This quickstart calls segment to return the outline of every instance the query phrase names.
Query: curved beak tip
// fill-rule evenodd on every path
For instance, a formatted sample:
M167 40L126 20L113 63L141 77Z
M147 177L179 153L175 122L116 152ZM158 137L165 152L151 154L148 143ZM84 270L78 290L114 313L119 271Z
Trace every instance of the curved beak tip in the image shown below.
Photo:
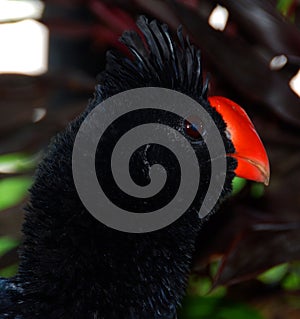
M263 163L255 162L256 161L252 162L250 159L249 163L255 167L258 171L256 181L264 183L265 187L269 185L270 177L270 172L269 163L268 161Z
M239 177L258 182L263 183L267 186L269 185L270 177L270 170L268 158L266 156L266 152L264 158L262 159L253 152L254 154L246 156L242 156L237 153L229 155L233 157L237 160L238 164L237 168L235 170L235 174Z
M269 178L266 178L264 182L264 185L267 186L269 185Z
M263 172L264 179L263 182L265 186L268 186L270 182L270 171L266 172Z

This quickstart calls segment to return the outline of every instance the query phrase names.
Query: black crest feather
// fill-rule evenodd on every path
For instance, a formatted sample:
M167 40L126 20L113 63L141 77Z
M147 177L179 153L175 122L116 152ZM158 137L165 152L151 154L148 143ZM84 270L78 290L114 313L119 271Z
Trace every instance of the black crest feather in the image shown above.
M142 16L138 19L137 24L143 35L143 39L136 31L126 31L122 36L120 40L131 52L133 59L124 56L118 52L114 51L109 51L107 55L107 61L106 70L99 75L99 84L97 88L103 98L107 97L105 93L115 94L122 91L138 87L157 86L177 90L203 102L207 101L208 82L203 83L203 79L200 50L195 48L190 42L188 38L185 40L183 35L182 26L177 29L178 45L172 40L166 24L158 24L156 20L149 22L146 17Z

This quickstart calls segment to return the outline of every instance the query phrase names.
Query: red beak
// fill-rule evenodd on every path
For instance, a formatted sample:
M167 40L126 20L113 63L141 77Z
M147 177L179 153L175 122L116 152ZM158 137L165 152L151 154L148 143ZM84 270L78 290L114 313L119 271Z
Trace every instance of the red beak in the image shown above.
M239 105L228 99L220 96L209 97L210 104L222 115L223 119L227 125L227 130L230 135L231 140L235 148L235 154L227 154L237 159L238 165L235 171L236 175L240 177L259 182L263 182L267 186L269 183L270 171L269 162L266 151L251 121L244 110Z

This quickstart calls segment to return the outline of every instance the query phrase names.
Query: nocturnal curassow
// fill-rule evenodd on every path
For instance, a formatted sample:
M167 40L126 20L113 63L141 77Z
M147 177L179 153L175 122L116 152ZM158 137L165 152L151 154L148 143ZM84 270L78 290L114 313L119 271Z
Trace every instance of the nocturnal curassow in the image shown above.
M183 93L201 104L210 115L218 128L225 147L227 168L225 183L218 204L229 195L232 189L232 180L236 175L261 182L267 183L269 178L269 164L264 148L251 122L243 110L235 103L222 97L207 97L209 81L203 81L201 67L200 52L184 38L179 28L177 42L173 40L166 25L140 17L137 24L142 34L131 31L125 32L121 39L131 53L130 57L114 51L108 51L106 69L100 74L95 93L86 110L63 131L53 139L43 160L37 170L23 226L24 241L20 251L20 264L18 274L10 279L0 279L0 318L29 319L87 318L91 319L138 318L143 319L176 318L176 310L184 296L196 239L206 218L201 220L197 214L201 205L201 200L195 200L188 210L172 224L156 231L144 233L131 233L119 231L106 226L94 218L83 205L76 190L72 174L72 151L75 138L80 126L88 114L101 102L118 93L140 87L162 87ZM210 162L206 160L207 151L197 129L189 121L176 121L166 116L163 121L179 131L191 144L197 156L202 171L210 171ZM146 145L136 152L132 158L131 167L135 180L142 185L149 181L149 165L154 162L168 164L162 157L153 161L153 156L164 156L164 153ZM138 122L139 118L133 114L125 123L119 122L112 134L125 130L128 122ZM198 198L203 198L209 176L204 173L204 182L199 184ZM102 155L97 153L95 164L98 172L108 167L101 162Z

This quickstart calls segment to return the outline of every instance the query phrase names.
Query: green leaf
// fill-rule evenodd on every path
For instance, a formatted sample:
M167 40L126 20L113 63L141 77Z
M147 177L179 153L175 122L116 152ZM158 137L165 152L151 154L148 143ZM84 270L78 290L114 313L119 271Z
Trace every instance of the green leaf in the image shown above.
M0 172L9 174L10 173L26 172L32 169L36 166L38 157L37 155L29 155L21 153L12 153L10 154L0 155Z
M243 319L262 319L261 314L255 310L244 304L232 301L225 298L205 297L186 297L183 303L183 308L179 312L178 319Z
M188 288L190 295L197 296L222 297L225 297L227 291L226 287L222 286L218 286L213 288L213 280L210 278L214 278L216 276L218 269L220 265L220 260L216 260L216 261L211 262L209 266L210 268L210 275L208 276L196 276L194 275L190 276Z
M284 289L287 290L295 291L296 290L300 291L300 262L294 262L290 264L290 266L289 273L285 276L281 284Z
M18 269L18 264L14 264L14 265L9 266L0 270L0 277L2 277L7 278L12 277L17 273Z
M8 208L17 204L26 196L28 192L28 188L31 186L32 182L32 178L28 177L11 177L13 178L8 178L1 180L0 181L0 210L3 210Z
M268 284L272 284L278 282L280 282L286 274L288 270L289 267L288 264L282 264L277 266L276 266L268 270L259 276L258 275L258 279L264 283Z
M5 237L0 237L0 257L7 253L7 252L16 247L19 245L19 241L18 241L15 239L9 237L3 236Z
M245 186L247 182L246 179L241 178L237 177L234 177L232 184L233 189L232 192L232 196L233 196L239 193Z
M261 319L263 318L260 313L256 310L247 306L248 305L241 304L235 303L237 304L232 304L231 306L223 307L223 309L220 309L220 318L225 319Z
M217 287L212 289L209 293L208 296L213 297L225 297L227 292L227 288L224 286L217 286Z
M218 298L188 297L186 297L183 303L183 308L179 310L178 319L190 319L209 318L214 313L214 309L217 309L218 304L219 300ZM212 317L210 318L215 318L216 317Z
M293 273L289 273L282 283L282 287L286 290L300 290L300 278L299 274Z
M288 12L293 2L293 0L278 0L277 4L277 8L283 15L287 15Z
M192 277L191 276L190 288L192 293L199 296L203 296L208 294L212 288L212 282L210 278L206 277L201 277L196 279Z
M263 196L264 195L265 187L263 184L259 183L253 183L251 187L251 196L255 198L259 198Z

